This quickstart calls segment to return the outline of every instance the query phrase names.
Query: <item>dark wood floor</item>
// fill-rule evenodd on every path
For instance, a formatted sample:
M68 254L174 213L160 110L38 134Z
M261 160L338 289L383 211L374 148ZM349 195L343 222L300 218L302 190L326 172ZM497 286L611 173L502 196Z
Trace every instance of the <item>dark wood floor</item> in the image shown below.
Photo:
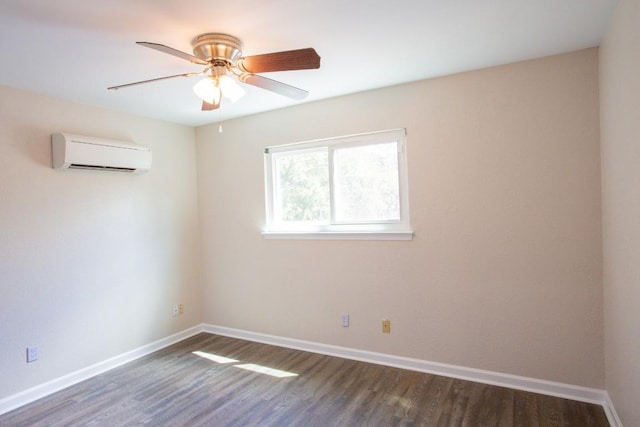
M139 425L162 426L507 426L609 426L601 406L444 377L310 353L208 334L200 334L191 338L0 416L0 426L122 426ZM238 368L244 363L298 374L283 378ZM216 356L231 358L237 362L222 363L210 360Z

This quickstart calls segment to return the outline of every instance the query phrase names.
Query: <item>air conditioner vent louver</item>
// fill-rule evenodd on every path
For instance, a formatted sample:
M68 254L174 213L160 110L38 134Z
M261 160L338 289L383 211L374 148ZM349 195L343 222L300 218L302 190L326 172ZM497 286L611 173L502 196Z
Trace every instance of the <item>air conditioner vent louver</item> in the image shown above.
M136 169L132 168L115 167L105 166L97 166L78 164L70 164L68 169L73 169L96 170L114 171L121 172L127 172L132 173L136 171Z
M52 134L52 167L58 169L79 169L136 173L148 171L151 165L151 152L150 148L128 142L110 140L92 137L60 133Z

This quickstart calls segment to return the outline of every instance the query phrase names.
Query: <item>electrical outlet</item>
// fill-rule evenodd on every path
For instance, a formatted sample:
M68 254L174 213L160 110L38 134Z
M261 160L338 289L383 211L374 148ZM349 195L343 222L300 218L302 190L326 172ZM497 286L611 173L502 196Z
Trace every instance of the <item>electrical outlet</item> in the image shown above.
M27 363L30 363L35 361L39 359L39 347L37 346L28 346L26 350L26 359Z
M183 304L179 304L178 309L178 314L182 315L184 312L184 306Z
M174 304L172 307L172 313L173 317L174 317L178 316L180 312L179 313L179 308L178 304Z
M341 317L341 321L342 327L349 327L349 314L342 314Z
M382 322L382 332L385 333L390 333L390 320L386 319L383 319Z

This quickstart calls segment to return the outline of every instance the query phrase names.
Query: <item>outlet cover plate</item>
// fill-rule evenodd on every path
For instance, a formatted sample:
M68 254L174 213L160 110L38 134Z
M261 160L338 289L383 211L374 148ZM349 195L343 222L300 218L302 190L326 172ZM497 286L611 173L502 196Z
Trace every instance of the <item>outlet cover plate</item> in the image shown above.
M390 333L390 320L386 319L385 319L383 320L382 321L382 332L385 333Z
M341 321L342 327L349 327L349 314L342 314L341 317Z
M35 362L35 361L39 359L39 347L37 346L28 346L26 350L26 359L27 363Z

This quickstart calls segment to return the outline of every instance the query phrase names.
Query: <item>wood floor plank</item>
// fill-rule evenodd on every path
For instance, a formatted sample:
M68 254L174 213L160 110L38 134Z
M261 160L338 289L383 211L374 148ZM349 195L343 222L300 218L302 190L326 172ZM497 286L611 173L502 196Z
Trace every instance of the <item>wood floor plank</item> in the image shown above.
M467 381L306 352L203 333L95 377L0 416L0 426L14 427L101 426L279 426L327 427L333 426L608 426L603 408L595 405ZM238 365L247 363L296 374L291 377L281 378L242 369ZM238 361L230 363L217 363L214 355ZM208 358L193 352L205 352Z

